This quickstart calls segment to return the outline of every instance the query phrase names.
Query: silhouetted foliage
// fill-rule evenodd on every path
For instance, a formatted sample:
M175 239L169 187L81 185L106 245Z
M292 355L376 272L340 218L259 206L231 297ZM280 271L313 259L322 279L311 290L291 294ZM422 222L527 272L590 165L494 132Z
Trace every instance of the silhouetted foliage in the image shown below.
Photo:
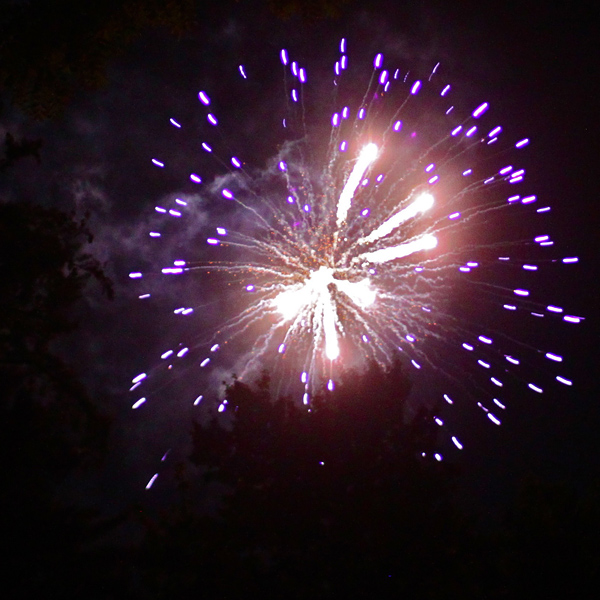
M537 597L541 590L549 592L556 598L564 598L574 595L580 598L595 598L600 580L600 549L598 545L598 533L600 529L600 485L583 495L570 485L543 481L535 476L523 482L514 503L510 506L503 523L502 533L499 537L500 553L498 576L505 582L506 598L525 597Z
M0 172L14 165L17 161L30 156L35 158L38 163L41 163L40 151L44 141L40 139L31 140L27 139L16 140L10 133L6 133L4 145L4 157L0 159Z
M453 470L430 456L437 437L431 413L422 412L407 422L406 403L410 385L399 362L387 373L372 363L364 374L348 373L333 393L325 392L313 398L310 411L289 400L270 398L268 377L264 376L255 389L237 380L227 388L226 407L233 421L229 428L195 426L193 462L206 468L206 478L226 484L231 493L225 497L221 517L231 538L231 558L256 586L256 593L281 593L293 597L343 597L395 591L408 593L420 589L419 597L427 597L438 576L428 573L432 560L446 577L466 525L449 505ZM233 595L243 590L235 579L219 583Z
M70 501L60 497L59 488L66 478L101 463L104 457L109 421L100 412L75 374L52 350L51 344L76 326L71 313L81 299L83 289L90 277L97 280L109 297L113 289L98 262L84 249L92 237L85 223L57 210L26 204L0 204L0 481L0 528L5 568L11 576L3 578L3 590L10 590L9 598L32 597L50 587L67 589L68 572L79 562L78 549L91 535L94 513L70 507Z
M71 313L81 299L83 288L91 277L99 282L107 297L112 297L112 284L105 275L99 263L84 247L93 239L86 224L58 210L23 203L19 204L0 204L0 382L3 422L9 429L1 438L8 448L20 447L28 449L18 456L38 477L40 473L54 474L56 470L63 472L79 462L92 435L95 439L92 446L102 437L105 427L82 385L67 365L51 351L51 343L76 326Z
M353 599L357 598L488 599L594 597L599 575L597 534L600 518L597 489L583 495L565 484L552 484L534 479L525 482L518 496L494 522L483 524L477 515L460 508L452 492L460 478L452 466L429 458L437 442L430 411L407 419L406 402L409 386L399 363L385 374L373 364L363 376L349 374L333 393L318 394L309 411L288 399L272 399L266 374L254 388L236 379L226 389L227 410L206 426L195 425L192 458L213 490L213 513L196 510L189 471L178 469L180 500L165 505L159 517L140 505L106 521L91 513L59 506L47 497L43 487L25 486L27 511L6 503L9 527L3 523L4 530L15 534L10 561L13 574L21 574L18 597L27 598L42 594L71 598L278 598ZM100 534L128 521L136 523L146 532L140 545L98 543Z
M100 264L84 247L94 239L84 220L80 221L58 210L22 203L0 203L0 364L26 365L31 364L48 350L48 344L57 336L71 330L74 326L71 313L75 303L81 298L82 290L91 277L99 282L108 298L113 296L112 284L105 275Z
M597 492L585 497L567 486L527 481L517 499L496 522L485 525L478 516L461 508L452 492L459 478L453 466L431 459L437 440L430 410L407 419L406 404L409 386L399 362L386 374L373 364L364 374L349 373L333 393L325 392L312 399L310 412L288 399L272 399L266 373L254 388L236 379L226 388L226 412L216 413L212 424L194 426L192 461L203 468L205 480L223 485L219 511L213 516L196 514L185 484L182 503L157 521L146 519L148 533L135 562L137 575L144 583L137 591L154 598L190 597L223 598L257 597L276 598L417 598L422 599L552 597L590 597L598 582L598 551L595 542L598 526Z

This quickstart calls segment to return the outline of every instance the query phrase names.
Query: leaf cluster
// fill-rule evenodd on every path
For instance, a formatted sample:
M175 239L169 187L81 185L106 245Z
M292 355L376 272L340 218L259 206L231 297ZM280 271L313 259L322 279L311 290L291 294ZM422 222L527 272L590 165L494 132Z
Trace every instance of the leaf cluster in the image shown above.
M72 330L75 325L72 314L75 304L81 299L83 289L90 278L95 279L109 298L113 295L112 284L103 272L101 264L84 248L94 239L84 220L80 220L59 210L25 203L2 203L0 207L0 364L13 363L24 363L33 360L35 356L47 351L49 343L60 335Z
M391 575L405 593L414 588L427 563L424 557L438 555L443 563L454 551L459 540L453 537L461 518L451 518L452 512L448 500L453 478L451 467L435 462L430 454L438 441L430 410L408 418L407 405L410 384L399 361L386 373L374 362L364 374L347 373L335 390L315 395L309 410L288 399L272 400L267 376L254 388L236 380L226 389L227 412L234 416L231 427L195 426L192 461L206 469L208 479L224 484L231 492L225 496L221 514L227 534L237 544L236 557L240 569L253 572L265 591L270 585L294 588L294 596L339 597L377 590L397 589L389 580Z
M51 345L63 335L74 330L77 324L73 316L89 279L95 279L109 298L113 295L112 284L104 273L100 264L85 248L93 239L86 223L58 210L24 203L5 203L0 205L0 407L3 423L8 429L3 435L3 465L10 471L11 465L20 464L24 468L11 473L18 478L30 477L40 485L59 473L63 474L102 447L107 424L99 415L82 384L66 363L53 352ZM21 448L15 455L14 448Z
M75 373L52 349L52 344L77 326L73 316L89 278L97 280L107 295L112 296L112 286L98 262L85 248L93 238L86 223L60 211L24 203L16 204L2 203L0 207L0 428L0 530L6 569L11 574L4 584L6 597L30 597L49 586L64 585L64 573L79 562L74 553L89 537L95 515L90 510L72 507L73 498L64 498L60 488L70 478L76 479L101 463L105 455L109 421L100 411ZM30 564L45 565L32 572Z

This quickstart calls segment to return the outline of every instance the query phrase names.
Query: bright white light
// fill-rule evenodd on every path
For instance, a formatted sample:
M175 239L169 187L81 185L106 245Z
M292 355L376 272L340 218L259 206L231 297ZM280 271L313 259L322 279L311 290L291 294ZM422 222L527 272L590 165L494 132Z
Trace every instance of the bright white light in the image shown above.
M501 424L500 420L491 413L488 412L487 415L488 417L494 424L499 425Z
M362 308L365 308L372 305L376 298L376 291L372 288L368 279L364 279L357 282L353 282L345 280L335 280L334 278L333 282L339 290L349 297L356 305Z
M385 237L399 227L403 223L412 218L430 209L434 203L434 197L429 193L422 193L408 206L395 214L368 235L358 240L358 243L363 244L371 243Z
M371 263L386 263L392 260L405 257L422 250L432 249L437 246L437 238L432 235L426 235L409 242L395 246L361 254L358 258Z
M136 409L146 402L146 398L144 397L143 397L138 400L132 405L132 409Z
M307 316L312 314L317 326L317 336L322 336L325 341L325 352L328 359L333 360L339 357L338 329L340 325L338 320L336 307L329 286L334 286L360 308L366 308L373 304L376 298L376 291L371 288L368 278L358 281L339 280L334 277L334 269L322 266L317 270L312 272L303 283L295 284L277 295L272 301L275 308L285 321L297 320L301 315Z
M154 474L147 484L145 489L150 489L158 477L158 473L157 473L155 474Z
M339 197L337 209L337 228L339 229L346 219L349 211L354 194L361 182L364 174L370 165L374 162L378 155L378 149L377 145L373 143L368 143L361 151L353 169Z

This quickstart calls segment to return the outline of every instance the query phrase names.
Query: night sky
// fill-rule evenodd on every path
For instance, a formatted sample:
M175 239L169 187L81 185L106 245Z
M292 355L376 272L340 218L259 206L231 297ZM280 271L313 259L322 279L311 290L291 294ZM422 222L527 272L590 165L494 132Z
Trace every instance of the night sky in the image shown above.
M61 118L37 123L6 103L0 121L0 135L44 139L40 165L32 159L22 160L0 178L0 195L7 200L32 202L90 214L89 222L95 238L91 248L116 284L116 299L109 303L92 284L86 291L85 302L78 308L81 327L56 349L76 370L102 409L114 417L109 459L100 475L94 474L71 490L75 497L113 513L134 499L160 503L169 496L174 476L168 464L186 456L194 410L189 395L215 387L235 369L238 357L230 350L203 379L178 381L172 388L158 389L143 409L132 411L133 396L127 392L132 377L152 368L161 352L186 331L171 313L181 297L202 295L200 329L193 333L198 344L210 343L209 329L224 317L218 291L198 281L192 289L173 279L148 276L142 284L127 278L131 271L155 272L191 247L197 248L216 226L248 227L244 215L217 198L211 178L226 172L198 150L198 141L207 129L197 98L198 90L208 90L222 120L214 141L226 158L229 151L242 155L256 174L264 172L277 154L286 98L278 50L284 47L307 68L310 89L325 89L341 37L348 38L350 60L368 65L377 51L420 73L441 62L441 71L465 97L489 100L501 122L532 139L527 175L539 198L554 207L545 227L556 241L557 256L579 256L581 262L538 282L543 298L585 318L584 323L540 333L564 355L574 387L546 395L527 394L512 399L502 427L496 427L473 411L456 419L466 446L462 454L451 453L465 474L466 488L491 504L511 491L519 477L532 471L585 486L597 475L598 386L597 315L599 296L597 265L598 200L596 174L599 153L596 15L582 3L555 8L549 3L478 3L404 2L380 1L342 5L339 17L308 23L299 18L278 19L259 2L227 3L226 9L212 9L180 40L161 31L147 32L109 66L107 84L98 91L78 91ZM150 239L147 233L164 220L153 208L180 194L195 205L173 229L168 244ZM191 165L205 178L205 187L195 186L182 176ZM309 109L327 114L327 98L312 97ZM146 284L157 290L151 303L136 300ZM162 172L149 162L152 157L165 158L174 168ZM143 486L158 469L164 474L149 493ZM168 123L171 116L186 126L183 136ZM243 64L249 80L241 79L237 65ZM168 448L172 453L162 466L159 460Z

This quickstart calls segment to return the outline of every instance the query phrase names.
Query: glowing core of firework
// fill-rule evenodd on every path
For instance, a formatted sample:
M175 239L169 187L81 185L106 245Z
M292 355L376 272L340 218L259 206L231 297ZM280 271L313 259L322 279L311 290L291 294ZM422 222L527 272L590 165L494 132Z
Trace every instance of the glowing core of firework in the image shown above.
M342 293L357 307L364 310L374 303L377 295L368 278L353 280L347 278L347 269L338 269L332 253L328 261L329 266L321 266L316 270L312 270L303 282L290 285L273 299L273 305L286 322L294 320L290 330L297 324L309 322L317 340L324 339L326 356L330 360L338 359L340 352L337 332L343 328L338 316L335 297L337 293ZM339 233L345 223L356 191L369 167L378 158L379 150L376 144L370 143L363 147L338 199L334 240L334 247ZM351 261L352 266L368 263L384 263L419 251L436 247L437 239L432 235L424 235L416 239L373 251L355 254ZM408 206L393 215L368 235L359 240L355 247L380 240L396 230L401 224L432 207L435 199L428 193L422 193Z
M356 282L335 279L335 268L321 266L318 270L312 271L308 277L303 283L295 284L279 294L273 299L273 304L285 321L304 319L311 321L317 338L325 338L325 353L328 359L333 360L337 359L340 355L337 330L340 325L333 295L334 291L333 287L347 296L355 305L365 308L373 304L376 298L376 292L371 287L367 278Z

